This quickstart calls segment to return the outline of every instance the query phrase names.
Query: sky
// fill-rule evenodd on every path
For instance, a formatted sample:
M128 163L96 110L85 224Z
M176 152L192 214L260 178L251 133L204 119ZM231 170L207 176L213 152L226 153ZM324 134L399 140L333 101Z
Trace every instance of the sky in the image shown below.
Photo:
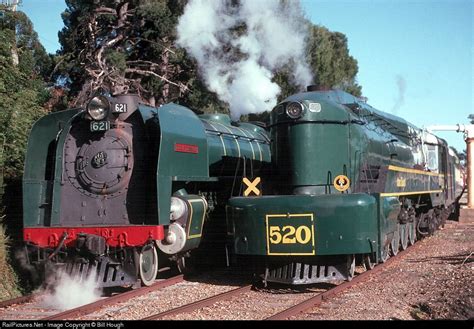
M344 33L347 37L350 54L358 61L359 71L357 79L369 104L378 109L401 117L420 128L437 124L469 124L468 115L474 112L474 5L472 0L301 0L306 15L313 23L327 27L329 30ZM63 26L60 14L66 7L64 0L24 0L19 8L30 17L42 43L48 52L55 53L60 47L57 34ZM435 132L459 151L466 149L462 134L451 132Z

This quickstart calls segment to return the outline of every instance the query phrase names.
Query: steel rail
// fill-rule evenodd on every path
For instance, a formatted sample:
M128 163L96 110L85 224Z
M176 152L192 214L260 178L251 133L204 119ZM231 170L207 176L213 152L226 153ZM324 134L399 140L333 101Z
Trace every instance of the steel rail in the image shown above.
M7 300L0 302L0 308L4 308L12 305L19 304L23 304L32 301L35 297L40 296L37 294L31 294L23 296L22 296L8 300Z
M219 301L226 300L233 296L238 295L251 290L252 286L253 285L249 285L241 287L213 296L188 304L166 311L157 314L141 319L142 320L157 320L162 318L166 316L175 315L186 312L190 312L213 304Z
M408 254L419 248L421 241L403 251L401 251L395 256L391 257L384 263L377 265L372 269L358 275L350 281L345 282L337 286L317 295L310 298L291 307L273 315L264 320L284 320L289 318L315 306L319 306L322 302L327 300L357 284L368 280L371 276L380 272L387 268L391 264L396 261L399 260Z
M151 286L143 287L113 296L88 304L75 308L41 319L42 320L61 320L73 318L92 313L101 307L117 303L128 300L132 298L147 294L151 292L183 281L183 275L180 275L155 283Z

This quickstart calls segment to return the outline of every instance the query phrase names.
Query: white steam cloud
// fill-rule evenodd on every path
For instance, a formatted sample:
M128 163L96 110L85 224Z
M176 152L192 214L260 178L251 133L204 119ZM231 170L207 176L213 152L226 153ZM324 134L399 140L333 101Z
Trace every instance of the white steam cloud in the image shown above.
M186 6L183 14L180 18L177 30L178 34L177 44L186 49L197 61L204 80L208 88L217 94L219 98L229 104L232 118L236 120L242 115L250 113L259 113L270 110L276 105L277 97L281 90L277 84L272 82L273 72L287 65L292 65L293 82L302 87L311 84L312 76L305 54L307 27L298 1L289 1L285 3L277 0L240 0L238 5L229 0L191 0Z
M101 290L96 287L94 272L92 273L84 280L80 280L77 278L69 276L68 274L63 272L64 273L59 274L59 278L53 282L47 288L42 299L42 306L59 310L66 310L74 308L97 301L101 295Z

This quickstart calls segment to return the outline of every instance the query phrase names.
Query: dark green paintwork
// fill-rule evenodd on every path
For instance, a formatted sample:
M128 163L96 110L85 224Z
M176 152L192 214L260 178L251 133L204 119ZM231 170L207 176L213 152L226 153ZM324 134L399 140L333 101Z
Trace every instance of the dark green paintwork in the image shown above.
M193 177L197 180L209 177L209 169L207 143L206 136L201 122L195 114L190 110L184 107L174 104L168 104L159 108L157 117L160 128L160 142L157 175L162 176L171 176L174 181L181 180L181 176L189 177ZM185 144L197 146L198 150L197 154L180 152L176 152L174 148L176 144Z
M209 163L211 167L216 164L222 161L223 157L245 158L257 161L270 163L271 159L269 140L269 136L265 130L257 126L246 123L235 123L231 125L229 116L221 114L214 114L212 115L200 115L199 117L203 122L205 126L208 139L209 159Z
M138 109L146 126L154 125L159 128L159 149L156 172L157 190L158 221L156 225L169 225L170 198L173 193L174 183L193 181L198 182L215 182L219 178L210 176L209 168L222 161L225 156L241 157L270 162L270 150L266 133L261 128L247 124L243 126L232 126L229 121L223 122L221 116L200 118L189 109L175 104L168 104L158 108L140 105ZM64 143L75 120L84 120L83 115L76 110L70 110L50 114L40 119L32 128L28 145L23 184L24 196L24 218L25 227L34 226L57 226L60 222L61 185L64 178L63 165ZM54 171L47 180L46 173L48 149L55 152L55 157L49 160L54 162ZM205 130L204 121L214 124L218 133L222 132L229 133L223 138L226 148L223 147L220 135ZM175 144L192 145L198 152L176 152Z
M386 186L385 193L407 193L414 192L427 191L442 190L442 181L439 175L434 175L425 174L414 172L406 172L389 169L387 181L389 182Z
M63 130L68 130L68 123L74 115L78 114L78 110L69 110L53 113L40 119L33 125L28 142L23 180L24 227L37 226L42 226L49 224L50 218L45 218L45 211L52 202L51 197L53 186L53 180L45 180L47 161L48 149L58 136L58 133ZM61 177L59 169L62 168L62 161L56 161L57 166L59 162L59 168L56 169L55 177L56 185L55 183L56 192L59 192ZM59 203L53 204L54 214L58 215ZM62 149L62 144L58 143L56 151ZM59 151L59 157L61 158L62 151Z
M160 142L158 160L156 171L157 183L158 189L157 194L158 220L160 225L169 225L170 199L172 192L172 181L179 181L189 180L198 181L204 181L209 180L209 169L207 139L201 122L195 114L190 110L184 107L174 104L168 104L159 108L157 112L156 122L160 127ZM176 152L174 148L176 143L192 145L198 148L198 154L180 152Z
M443 204L442 193L428 193L442 189L442 176L416 171L414 150L419 147L420 141L412 137L417 128L400 118L377 110L353 96L340 91L301 93L288 97L272 111L270 129L272 140L272 163L275 170L276 196L256 198L235 198L230 200L227 210L230 241L238 255L268 255L267 236L265 218L267 214L278 213L283 214L314 213L316 244L316 255L350 254L376 252L379 259L383 247L389 243L397 227L399 213L401 205L399 198L403 196L417 200L421 193L424 197L423 202L430 202L434 205ZM297 119L290 119L284 110L287 103L298 101L304 108L303 115ZM342 195L333 186L334 177L342 174L347 175L351 182L350 188ZM289 254L305 253L303 246L295 244L282 248ZM370 183L361 184L369 174L373 176ZM293 221L288 217L288 225L302 225ZM407 168L409 172L399 171L396 167ZM365 170L370 167L374 172Z
M57 138L56 155L55 159L54 176L53 186L52 201L52 208L50 221L49 225L45 222L45 226L60 226L60 219L61 189L62 184L64 179L68 179L63 175L64 171L63 167L64 163L63 159L64 153L64 147L66 139L69 134L70 129L74 121L81 118L83 114L79 113L70 118L70 120L66 123L65 123L64 127L60 132Z
M185 230L187 234L186 238L187 238L185 246L182 251L196 249L199 245L202 237L202 231L206 213L207 209L207 205L200 196L196 195L185 195L187 196L182 196L188 203L192 212L191 216L186 224Z
M271 133L272 139L275 143L272 149L272 159L279 172L286 179L281 184L295 188L311 185L320 193L325 193L324 187L332 188L332 180L338 175L345 173L350 166L350 149L347 141L349 137L349 124L329 123L318 123L318 121L347 122L350 118L346 110L335 104L330 104L322 99L321 103L323 110L318 113L311 113L306 106L305 115L299 120L289 123L284 111L277 109L272 112L271 121Z
M400 203L397 197L380 197L380 195L375 195L378 203L378 220L377 235L378 241L377 246L377 257L379 261L381 257L382 250L391 240L395 231L398 230L397 223L398 223L397 219L400 208Z
M229 238L236 254L245 255L268 255L267 240L267 228L266 219L267 215L304 214L313 214L314 221L315 255L332 255L352 253L367 253L377 246L377 219L378 205L375 197L367 194L335 194L331 195L311 196L269 196L246 198L241 197L230 199L227 209L228 231ZM308 253L308 246L295 243L283 250L294 254L301 253ZM289 217L286 221L287 225L302 224ZM280 219L278 225L283 225L284 219Z
M268 143L262 143L268 140L267 136L261 132L255 132L246 127L231 126L227 115L196 116L190 109L174 104L168 104L157 109L156 122L160 127L160 144L157 171L157 184L158 188L157 195L159 225L169 225L170 197L172 193L172 183L183 181L217 181L217 177L210 176L209 168L222 161L224 157L245 157L256 160L270 162L270 149ZM196 146L199 150L198 154L177 152L173 149L176 143ZM209 130L204 129L206 123L211 126Z
M229 230L228 236L236 254L241 255L279 256L296 255L311 255L310 248L310 243L302 245L297 243L287 244L280 243L276 246L272 246L269 242L269 229L267 225L291 226L296 227L310 222L309 218L295 218L287 215L301 214L305 215L312 214L314 221L313 226L315 242L314 256L368 253L376 252L379 258L382 247L388 243L397 227L397 216L400 208L400 204L397 197L382 197L378 194L371 195L354 193L312 196L266 196L258 198L232 198L229 202L227 209L227 217ZM268 215L281 215L276 220L266 220Z

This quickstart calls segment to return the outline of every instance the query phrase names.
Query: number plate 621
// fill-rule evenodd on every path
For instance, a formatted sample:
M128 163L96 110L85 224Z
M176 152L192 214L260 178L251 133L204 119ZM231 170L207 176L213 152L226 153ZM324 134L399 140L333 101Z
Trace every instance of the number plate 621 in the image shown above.
M95 132L106 131L110 129L110 122L108 121L92 121L90 124L90 130L91 132Z

